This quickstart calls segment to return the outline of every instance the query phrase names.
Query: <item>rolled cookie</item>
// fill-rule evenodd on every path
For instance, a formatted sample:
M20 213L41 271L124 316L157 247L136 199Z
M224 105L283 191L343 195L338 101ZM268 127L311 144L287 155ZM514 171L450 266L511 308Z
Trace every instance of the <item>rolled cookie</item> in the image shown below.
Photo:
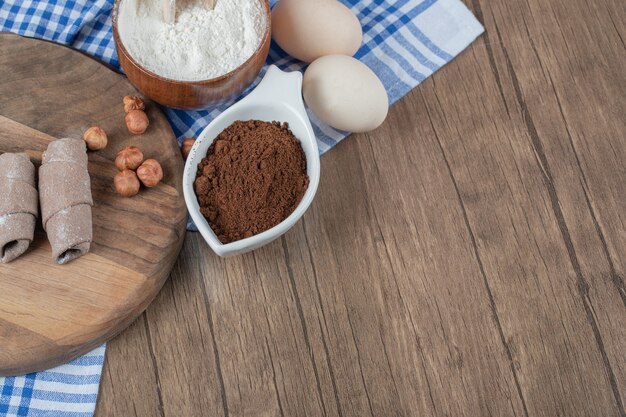
M35 167L30 161L27 155L4 153L0 157L0 263L7 263L22 255L28 248L33 239L36 220L38 212L38 198L35 186Z
M87 158L85 142L79 139L65 138L51 142L43 156L42 164L39 170L39 191L43 226L47 233L52 249L53 257L57 263L64 264L81 256L88 252L92 238L92 217L91 208L93 204L89 174L87 168Z

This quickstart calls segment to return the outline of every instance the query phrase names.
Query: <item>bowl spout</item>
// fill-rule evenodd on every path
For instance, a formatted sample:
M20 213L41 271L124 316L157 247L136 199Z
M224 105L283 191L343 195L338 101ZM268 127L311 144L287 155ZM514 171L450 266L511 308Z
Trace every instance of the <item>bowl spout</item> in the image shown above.
M259 84L244 100L248 103L282 102L304 111L304 107L301 90L302 90L302 73L298 71L288 72L283 71L274 65L270 65L267 70L262 80Z

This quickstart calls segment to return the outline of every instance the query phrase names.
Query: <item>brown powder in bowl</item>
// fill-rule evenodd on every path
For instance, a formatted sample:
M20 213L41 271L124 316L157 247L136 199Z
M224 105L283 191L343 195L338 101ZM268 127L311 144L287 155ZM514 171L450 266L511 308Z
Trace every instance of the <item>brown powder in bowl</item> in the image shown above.
M299 142L290 130L287 123L250 120L235 122L219 134L198 166L197 176L194 185L201 212L222 243L228 243L258 234L280 223L291 214L300 202L308 187L309 179L306 173L306 158Z

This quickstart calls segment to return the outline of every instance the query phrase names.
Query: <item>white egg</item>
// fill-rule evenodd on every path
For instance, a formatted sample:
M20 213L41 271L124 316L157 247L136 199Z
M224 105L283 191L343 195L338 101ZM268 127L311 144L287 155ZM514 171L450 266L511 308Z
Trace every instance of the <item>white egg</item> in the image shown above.
M361 62L351 57L343 55L329 55L318 59L311 63L304 74L303 85L303 96L308 106L321 121L337 129L353 132L366 132L374 129L381 125L387 116L388 108L388 97L385 89L381 81L371 69Z
M273 38L280 47L291 56L306 62L310 62L322 56L333 54L354 55L361 45L362 39L362 28L357 18L347 7L335 0L282 0L272 9L272 32Z

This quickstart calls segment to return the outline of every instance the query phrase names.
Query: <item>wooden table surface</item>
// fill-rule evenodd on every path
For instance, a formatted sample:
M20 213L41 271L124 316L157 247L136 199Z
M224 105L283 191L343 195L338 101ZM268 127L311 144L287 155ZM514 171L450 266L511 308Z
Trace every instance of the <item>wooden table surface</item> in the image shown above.
M179 263L157 299L136 323L108 345L97 416L604 416L625 416L626 388L626 90L626 9L623 0L466 0L487 31L470 48L392 107L386 124L373 133L353 135L322 157L322 183L312 208L284 238L254 253L231 259L216 258L198 234L189 233Z

